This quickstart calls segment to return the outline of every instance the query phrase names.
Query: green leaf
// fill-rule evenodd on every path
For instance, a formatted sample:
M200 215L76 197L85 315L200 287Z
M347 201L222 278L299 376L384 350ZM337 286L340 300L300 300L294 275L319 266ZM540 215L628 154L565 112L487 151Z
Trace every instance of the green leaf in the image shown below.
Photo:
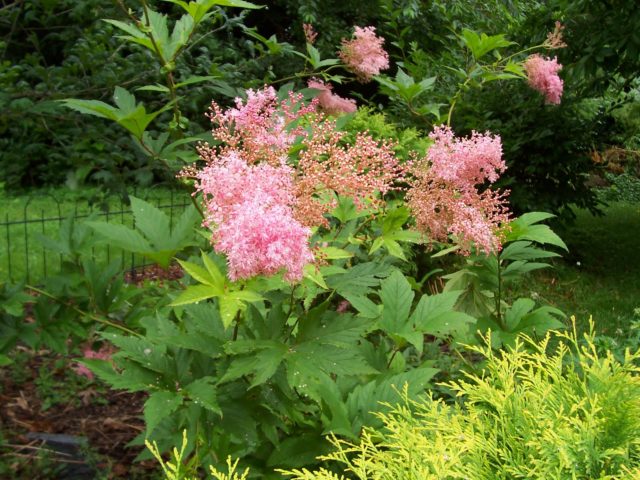
M180 88L186 86L199 83L208 82L214 80L218 80L218 77L214 76L192 76L187 79L183 81L176 84L176 88Z
M323 247L319 248L320 256L323 258L331 260L340 259L345 259L353 257L353 253L347 251L343 249L329 246L327 247Z
M329 288L326 283L322 273L316 265L312 264L308 264L303 267L303 272L304 278L308 279L322 288L326 290Z
M209 285L197 285L193 286L188 286L169 306L175 306L186 305L217 297L221 295L220 289L217 287Z
M122 87L116 86L113 97L114 101L116 105L120 111L120 115L128 115L132 113L136 110L136 103L135 98L132 94Z
M464 28L461 37L460 37L472 53L475 59L478 60L489 52L499 48L509 46L515 43L507 40L503 34L488 36L483 33L479 35L475 32Z
M276 372L279 366L287 353L287 345L274 341L264 341L256 345L257 350L253 352L250 356L244 356L234 359L231 363L227 371L220 381L221 383L236 379L246 375L254 375L250 388L264 383L270 379Z
M536 259L557 257L561 255L554 252L550 252L534 247L532 241L517 241L509 244L500 252L500 258L503 260L508 260L512 261L519 260L532 260Z
M410 321L414 324L417 331L427 334L434 335L446 335L465 328L466 324L473 322L475 320L468 315L454 310L456 303L461 295L461 291L449 291L434 295L423 295L411 316Z
M155 84L153 85L148 85L136 88L137 91L151 91L163 93L168 93L170 92L169 88L163 85L159 84Z
M103 19L103 21L112 25L129 34L133 38L145 38L144 32L140 31L135 25L123 22L117 20L107 19Z
M180 260L177 261L181 266L184 271L197 281L201 283L212 287L216 287L215 282L210 273L201 266L194 263ZM222 289L219 289L220 294L224 293Z
M511 307L505 312L504 321L508 331L514 331L518 326L522 318L534 308L535 304L534 300L527 298L520 298L515 301Z
M216 379L212 377L203 377L195 381L184 387L184 391L191 400L212 412L221 415L222 413L217 401L217 394Z
M358 312L359 316L364 318L375 319L379 317L382 310L381 306L376 304L371 300L367 297L363 296L352 295L348 295L344 297Z
M147 436L151 434L161 421L169 416L176 411L183 401L183 397L179 394L175 392L163 391L159 391L151 394L145 403L144 408L144 416L147 429L146 431Z
M267 460L267 464L270 468L275 466L292 468L296 467L300 467L311 464L316 461L317 456L328 453L329 448L328 444L319 432L312 433L304 433L298 436L288 438L283 441L276 447Z
M117 110L112 106L100 101L92 100L70 99L65 99L60 101L65 107L66 107L84 114L94 115L103 118L113 120L117 120Z
M408 281L400 271L396 270L386 279L381 284L380 296L383 306L382 317L380 321L380 325L387 333L398 333L406 329L406 325L410 310L413 302L414 294Z
M236 315L240 310L243 306L243 302L235 298L228 296L221 296L219 299L219 306L221 319L225 330L231 325Z
M166 60L173 60L177 54L186 44L194 30L194 19L189 15L183 15L175 24L172 33L165 50Z
M91 221L86 223L113 247L119 248L136 253L142 253L152 251L152 247L138 232L120 224L113 224L105 222Z
M167 215L155 206L143 200L130 196L131 204L131 208L134 216L136 228L140 230L156 249L160 250L165 249L170 249L174 247L169 240L170 221Z
M208 272L213 281L212 284L223 290L226 282L224 275L220 271L218 267L208 255L203 251L201 251L201 257L206 268Z

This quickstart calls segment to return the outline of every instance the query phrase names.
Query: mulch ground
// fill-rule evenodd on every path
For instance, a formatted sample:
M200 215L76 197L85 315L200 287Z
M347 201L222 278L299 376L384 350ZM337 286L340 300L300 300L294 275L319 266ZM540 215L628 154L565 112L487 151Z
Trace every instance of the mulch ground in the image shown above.
M86 438L89 449L88 464L103 473L109 472L109 478L127 478L144 475L144 471L157 467L153 462L134 464L133 460L142 448L126 448L127 444L144 430L142 410L146 395L141 393L132 393L111 390L95 383L85 382L83 389L66 395L62 402L49 405L43 404L50 401L38 386L38 378L42 369L48 369L53 389L68 389L79 384L69 377L77 374L69 368L72 363L69 358L66 367L60 365L60 357L47 352L30 353L27 363L18 367L22 370L17 381L9 367L0 371L0 427L7 436L2 460L13 472L13 478L35 478L28 467L36 463L43 453L47 453L51 463L78 463L79 459L54 453L46 442L35 437L41 434L62 434ZM60 478L41 476L40 478Z
M119 479L134 479L152 478L157 466L155 461L133 462L143 447L125 447L128 443L144 430L143 409L146 394L111 390L97 381L81 381L73 369L74 361L46 351L35 352L22 349L15 354L22 359L0 371L0 478L39 480L43 479L91 479L98 475L77 473L88 469L83 464L89 465L89 472L100 472L100 478ZM178 265L173 265L166 271L154 266L125 273L125 281L139 285L147 281L161 283L176 280L184 274ZM43 434L62 434L86 439L89 453L81 453L81 461L77 456L56 452L57 447L42 439ZM55 467L49 470L42 468L43 456ZM42 387L42 372L47 372L47 388Z

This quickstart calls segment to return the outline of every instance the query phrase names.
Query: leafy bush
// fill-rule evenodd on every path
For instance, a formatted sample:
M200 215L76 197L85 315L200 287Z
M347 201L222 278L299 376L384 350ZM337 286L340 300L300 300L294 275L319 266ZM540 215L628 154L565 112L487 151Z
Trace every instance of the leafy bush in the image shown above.
M379 415L385 424L383 429L366 429L359 444L331 438L337 451L322 458L340 463L348 478L389 480L458 478L485 479L539 478L568 479L636 479L640 472L640 369L635 363L640 357L640 352L627 352L620 362L610 353L600 354L594 346L595 336L592 330L581 342L575 331L569 334L554 332L539 343L526 336L519 336L514 347L498 354L493 351L488 337L484 346L470 348L485 359L483 371L448 385L461 401L454 406L429 398L423 401L412 400L405 390L403 404ZM304 469L285 472L297 480L338 480L343 477L324 469L311 472Z

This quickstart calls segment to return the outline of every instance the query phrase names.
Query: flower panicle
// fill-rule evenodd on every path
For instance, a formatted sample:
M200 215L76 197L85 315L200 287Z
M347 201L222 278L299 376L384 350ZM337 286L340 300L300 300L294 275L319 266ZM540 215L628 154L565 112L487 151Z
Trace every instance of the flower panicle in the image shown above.
M384 38L377 36L373 26L362 27L354 26L354 38L349 40L343 39L338 55L348 69L355 74L358 80L362 83L369 83L373 77L389 67L389 54L383 49Z
M558 63L556 56L552 59L546 58L538 54L533 54L526 59L524 63L524 67L528 80L529 85L535 90L543 94L547 104L560 104L563 91L563 82L557 73L562 69L562 65Z

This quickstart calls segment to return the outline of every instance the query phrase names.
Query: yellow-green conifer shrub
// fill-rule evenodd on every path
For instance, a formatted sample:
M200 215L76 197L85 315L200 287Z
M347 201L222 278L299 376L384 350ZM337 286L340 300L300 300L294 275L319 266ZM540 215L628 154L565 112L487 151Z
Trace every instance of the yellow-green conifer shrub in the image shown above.
M475 480L550 479L640 479L640 379L637 364L640 354L627 351L621 363L610 353L602 355L596 351L593 331L580 341L574 328L573 333L552 332L541 343L522 335L511 350L496 352L491 349L489 338L482 347L469 347L487 360L482 375L467 375L465 380L448 384L457 394L460 402L454 406L432 399L416 401L404 396L404 403L381 415L385 429L364 431L359 445L332 438L337 451L325 458L342 464L343 474L335 474L323 469L282 471L296 480L336 480L341 479L396 480L463 479Z

